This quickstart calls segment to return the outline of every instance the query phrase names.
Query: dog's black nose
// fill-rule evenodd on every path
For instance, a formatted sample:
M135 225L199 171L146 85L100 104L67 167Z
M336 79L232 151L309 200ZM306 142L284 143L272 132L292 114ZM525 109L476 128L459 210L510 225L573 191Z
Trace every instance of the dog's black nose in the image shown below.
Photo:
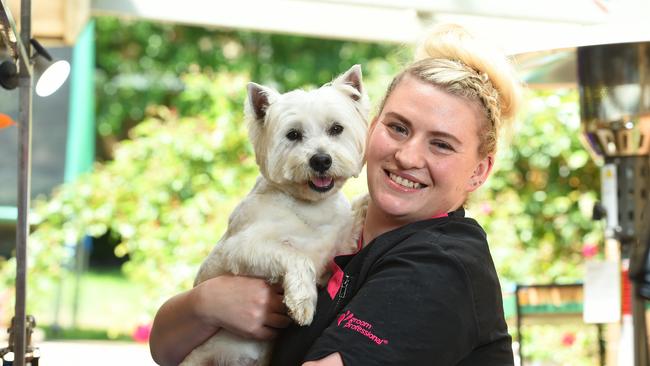
M309 163L310 167L316 171L321 173L327 171L331 167L332 161L331 156L328 154L319 153L314 155L310 158Z

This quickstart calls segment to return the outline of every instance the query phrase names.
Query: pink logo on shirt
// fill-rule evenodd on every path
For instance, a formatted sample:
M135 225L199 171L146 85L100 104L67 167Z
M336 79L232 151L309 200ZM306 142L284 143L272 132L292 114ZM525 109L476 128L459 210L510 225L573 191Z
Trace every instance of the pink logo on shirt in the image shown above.
M388 344L388 340L377 337L372 331L372 325L367 322L355 317L353 313L348 310L346 312L340 315L337 322L337 326L341 326L343 322L343 328L349 329L358 333L364 336L375 343L381 345Z
M338 320L337 325L340 326L341 322L350 320L354 315L348 310L347 309L346 313L340 315Z

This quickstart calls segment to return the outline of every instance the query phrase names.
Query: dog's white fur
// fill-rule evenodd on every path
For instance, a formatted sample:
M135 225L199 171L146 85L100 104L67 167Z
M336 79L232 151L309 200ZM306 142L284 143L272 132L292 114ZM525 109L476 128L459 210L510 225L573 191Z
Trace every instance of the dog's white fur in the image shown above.
M353 244L353 226L358 224L353 219L349 203L339 190L347 179L360 173L362 167L367 129L368 99L361 81L361 67L356 65L330 83L312 91L296 90L281 95L271 88L249 83L245 112L249 125L249 133L261 174L252 190L231 214L226 232L200 267L195 284L225 273L258 277L281 283L284 288L284 301L292 318L300 325L310 324L314 314L317 296L316 284L325 272L329 260L338 252L349 252ZM180 365L262 365L267 363L270 352L269 343L239 337L222 329L190 353ZM317 171L310 159L317 154L331 156L331 166L323 171L322 165ZM330 178L315 180L318 176L332 178L331 188L323 193Z

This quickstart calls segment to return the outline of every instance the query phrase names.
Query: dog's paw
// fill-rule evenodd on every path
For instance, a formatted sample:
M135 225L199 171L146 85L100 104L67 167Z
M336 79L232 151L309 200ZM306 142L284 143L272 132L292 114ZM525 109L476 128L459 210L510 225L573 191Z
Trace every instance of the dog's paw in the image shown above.
M289 314L296 323L301 326L305 326L311 324L314 314L315 307L310 303L305 301L305 302L293 306L287 305L289 309Z
M315 287L310 295L308 296L297 297L285 294L284 302L288 309L290 317L298 324L302 326L308 325L312 322L316 306L317 296Z

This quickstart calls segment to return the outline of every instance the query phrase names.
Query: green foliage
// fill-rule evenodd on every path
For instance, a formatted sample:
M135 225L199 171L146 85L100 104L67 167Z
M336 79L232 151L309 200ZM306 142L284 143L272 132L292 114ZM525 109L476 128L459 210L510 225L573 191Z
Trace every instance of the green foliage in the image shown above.
M129 341L133 340L131 335L122 333L113 335L105 329L91 329L69 328L61 329L50 326L42 327L45 335L45 339L50 340L108 340Z
M394 46L366 43L348 42L284 35L210 29L169 24L159 24L143 21L128 21L110 17L98 17L96 21L97 72L96 77L97 99L97 125L99 136L98 152L100 160L112 158L114 142L128 138L128 131L143 119L148 105L172 105L185 86L178 76L198 72L207 75L215 75L221 73L247 74L251 81L274 86L284 91L300 87L321 85L356 63L362 64L365 72L373 68L371 64L388 71L399 57ZM393 75L389 72L381 75Z
M602 243L602 227L591 219L591 210L596 199L599 186L599 171L580 141L580 122L578 110L577 92L573 90L537 91L527 94L527 107L511 138L505 138L496 160L496 170L488 181L487 186L474 200L477 219L484 225L489 236L494 259L501 277L507 281L525 283L574 282L583 280L583 261L582 245Z
M221 235L230 211L237 201L252 185L256 171L241 114L246 77L221 73L215 80L209 80L199 74L188 75L184 80L188 90L178 98L176 113L165 107L150 108L148 117L131 131L131 139L119 144L115 152L115 161L97 165L94 172L58 189L51 200L37 203L35 210L38 228L32 236L32 254L38 264L38 258L46 257L44 250L59 247L64 243L76 243L83 235L100 236L109 231L121 240L115 251L118 256L129 255L130 259L123 268L130 277L148 285L149 294L143 294L157 300L161 293L167 294L180 288L189 286L198 264ZM192 111L201 105L203 114L199 117L191 117L183 114ZM58 267L56 262L50 264L52 269Z
M96 270L92 268L78 275L69 271L58 285L41 293L43 301L32 301L31 313L36 315L37 325L45 330L47 338L54 339L130 339L137 326L147 324L151 319L150 309L143 305L152 302L144 296L147 284L127 277L120 268ZM54 305L58 302L59 306ZM81 290L75 293L77 289Z
M581 324L577 321L569 318L560 323L541 325L527 325L522 328L524 345L522 349L525 364L568 366L590 366L599 364L599 358L598 331L596 325L590 324Z
M371 95L381 94L396 67L396 60L384 56L391 53L383 46L319 40L296 37L210 31L197 28L124 21L101 17L97 22L98 102L98 128L101 135L119 142L111 146L113 159L96 164L94 171L58 188L47 201L36 201L33 218L37 227L30 240L30 303L39 302L40 294L51 293L57 282L65 276L74 244L86 235L97 237L109 233L119 242L114 254L129 259L122 268L130 279L145 285L142 295L148 299L149 311L153 311L163 299L180 290L189 288L200 263L225 230L227 219L234 206L252 186L257 172L242 116L246 82L253 80L273 85L280 90L322 84L355 63L364 62L364 79ZM9 262L0 267L11 281L13 264Z

